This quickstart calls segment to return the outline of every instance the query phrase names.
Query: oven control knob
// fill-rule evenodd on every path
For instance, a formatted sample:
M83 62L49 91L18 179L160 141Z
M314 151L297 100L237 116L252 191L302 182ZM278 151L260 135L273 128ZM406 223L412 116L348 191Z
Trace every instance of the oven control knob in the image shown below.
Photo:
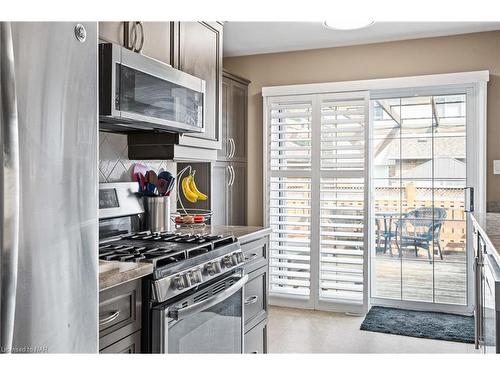
M184 277L180 276L176 276L174 280L174 284L177 289L180 290L184 289L186 286Z
M189 274L187 273L182 276L182 277L184 280L185 287L190 287L192 283L191 282L191 278Z
M218 261L214 262L213 264L215 272L216 273L221 273L222 271L221 263Z
M231 257L233 266L237 266L240 262L238 256L238 254L237 253L233 253Z
M212 276L216 273L215 266L214 267L215 262L211 262L211 263L206 264L206 270L208 274L208 275Z
M231 268L233 265L232 257L229 255L228 255L224 257L222 261L223 265L227 268Z
M237 255L239 263L244 263L245 260L244 255L242 252L238 252Z
M201 282L202 280L202 273L200 269L197 269L190 272L189 275L190 278L192 283L196 284Z

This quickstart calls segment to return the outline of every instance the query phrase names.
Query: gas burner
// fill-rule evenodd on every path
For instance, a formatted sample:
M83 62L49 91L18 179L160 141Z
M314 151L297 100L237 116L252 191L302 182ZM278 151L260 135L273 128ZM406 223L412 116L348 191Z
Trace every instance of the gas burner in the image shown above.
M130 234L122 237L122 239L140 240L144 240L163 241L168 242L187 243L200 244L210 242L214 242L229 238L222 235L197 234L164 232L158 233L154 233L147 231L146 232L142 232Z
M155 270L176 263L201 256L229 244L237 242L232 236L180 233L173 233L169 232L155 233L145 231L143 232L133 233L123 236L119 239L101 244L99 248L99 256L100 260L131 262L145 262L152 263Z

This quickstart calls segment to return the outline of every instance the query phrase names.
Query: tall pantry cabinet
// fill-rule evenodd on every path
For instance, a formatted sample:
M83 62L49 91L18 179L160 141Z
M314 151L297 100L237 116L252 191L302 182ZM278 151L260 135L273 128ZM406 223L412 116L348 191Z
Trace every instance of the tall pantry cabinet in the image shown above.
M213 212L212 224L221 225L247 225L247 144L246 140L247 132L248 90L249 81L224 70L222 82L221 136L222 140L221 148L217 154L217 162L213 163L212 174L214 203L212 208Z

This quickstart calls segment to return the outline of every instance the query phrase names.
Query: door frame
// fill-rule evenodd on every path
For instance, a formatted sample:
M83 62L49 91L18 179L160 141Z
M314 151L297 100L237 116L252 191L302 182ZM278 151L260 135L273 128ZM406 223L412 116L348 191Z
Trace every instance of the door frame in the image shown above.
M474 187L474 211L485 212L486 206L486 170L487 164L486 147L480 148L486 144L486 99L487 93L485 80L466 84L459 84L437 85L425 87L416 87L379 90L371 90L371 99L384 99L398 97L410 97L416 94L420 96L466 94L466 99L466 187ZM467 288L466 305L455 305L443 303L408 301L376 297L372 297L372 286L375 282L374 257L374 248L370 245L369 254L370 285L369 305L404 308L416 310L434 311L468 315L473 313L474 290L473 283L473 262L474 254L473 247L472 226L470 215L466 215L466 221L467 239L466 237ZM370 218L371 232L373 236L375 230L372 218ZM370 134L370 148L373 129L370 122L369 130ZM372 160L370 156L368 169L372 170ZM371 207L373 200L370 195L369 202ZM370 187L370 193L374 190Z

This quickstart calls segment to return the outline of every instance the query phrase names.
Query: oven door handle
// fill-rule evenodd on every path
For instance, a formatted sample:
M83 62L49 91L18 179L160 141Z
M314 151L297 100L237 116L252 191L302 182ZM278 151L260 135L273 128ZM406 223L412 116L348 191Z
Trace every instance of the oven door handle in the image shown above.
M248 280L248 275L244 275L243 277L239 278L237 282L222 292L210 298L187 307L183 308L174 308L168 311L167 315L170 318L178 321L183 319L190 315L203 311L211 307L216 305L231 296L239 290L245 285Z

